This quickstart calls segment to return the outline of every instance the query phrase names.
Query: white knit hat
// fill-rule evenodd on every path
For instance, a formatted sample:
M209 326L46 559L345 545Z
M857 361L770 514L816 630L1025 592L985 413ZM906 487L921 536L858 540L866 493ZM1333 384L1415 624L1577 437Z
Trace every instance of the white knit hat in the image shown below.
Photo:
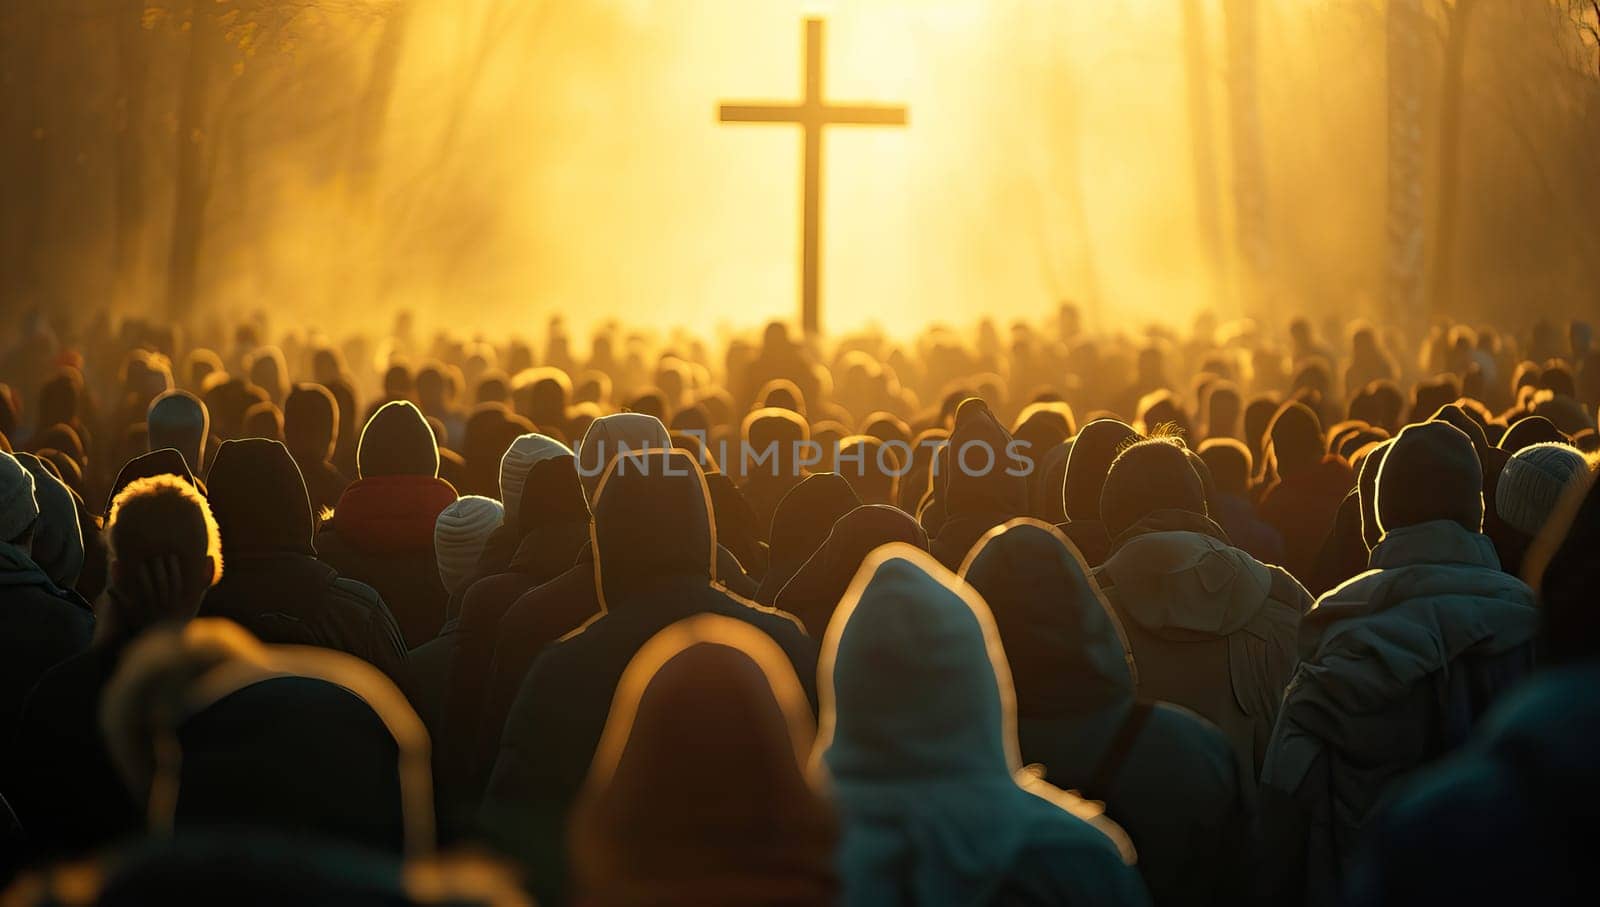
M1588 467L1586 459L1576 448L1557 442L1542 442L1525 447L1515 453L1507 462L1499 476L1495 502L1497 513L1506 524L1529 536L1538 535L1564 490L1574 477L1586 471Z
M10 453L0 451L0 542L11 541L22 535L38 519L39 511L35 496L35 482L31 473Z
M436 520L434 536L435 555L441 579L448 594L453 597L471 580L490 535L502 524L504 515L503 505L491 498L471 495L459 498L444 509Z
M543 460L565 455L572 455L572 451L559 441L542 434L530 433L517 437L502 457L499 476L502 503L515 514L520 504L520 498L528 475L534 465Z

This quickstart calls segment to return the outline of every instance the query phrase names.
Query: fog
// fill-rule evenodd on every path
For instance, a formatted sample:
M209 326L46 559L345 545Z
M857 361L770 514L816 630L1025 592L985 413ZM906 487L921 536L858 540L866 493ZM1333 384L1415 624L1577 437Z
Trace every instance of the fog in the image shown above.
M421 325L536 334L557 313L579 330L605 319L707 332L796 316L799 274L800 138L797 126L718 124L721 100L796 100L802 91L802 18L827 17L826 91L830 100L909 105L908 128L829 127L824 142L822 321L833 332L875 325L904 334L928 322L1038 317L1069 297L1103 327L1186 321L1202 308L1271 320L1299 312L1379 312L1391 291L1385 14L1382 0L1094 0L858 0L830 3L729 0L357 0L146 3L62 0L0 11L6 182L0 288L7 311L39 308L65 322L109 312L205 321L265 308L281 323L340 331L414 309ZM1600 231L1595 222L1600 82L1584 20L1564 2L1437 0L1423 4L1420 115L1425 227L1437 229L1441 100L1456 6L1474 5L1462 77L1459 226L1449 261L1451 314L1594 310ZM1254 44L1240 26L1254 9Z

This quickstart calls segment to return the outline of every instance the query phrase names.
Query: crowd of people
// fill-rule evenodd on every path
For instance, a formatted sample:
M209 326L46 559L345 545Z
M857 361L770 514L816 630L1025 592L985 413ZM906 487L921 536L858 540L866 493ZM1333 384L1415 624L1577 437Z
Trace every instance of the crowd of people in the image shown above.
M1036 322L797 340L775 322L759 338L597 329L585 354L553 318L541 340L419 332L406 314L390 330L331 337L254 316L192 335L169 324L103 317L68 326L36 312L8 340L0 381L0 871L19 903L212 902L654 904L1212 904L1587 903L1585 820L1600 804L1591 769L1600 752L1600 624L1590 582L1600 578L1600 353L1585 322L1498 327L1442 323L1415 337L1399 326L1296 319L1284 329L1201 316L1185 331L1089 332L1069 304Z

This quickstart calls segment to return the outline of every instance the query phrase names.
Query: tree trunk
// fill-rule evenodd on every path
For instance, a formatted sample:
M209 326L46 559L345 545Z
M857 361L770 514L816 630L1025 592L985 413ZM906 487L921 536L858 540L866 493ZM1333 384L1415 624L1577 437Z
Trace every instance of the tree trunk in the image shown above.
M1189 113L1197 229L1206 272L1209 303L1214 307L1229 300L1224 288L1224 258L1211 103L1205 15L1201 0L1182 0L1188 109Z
M1470 17L1477 0L1458 0L1449 15L1449 27L1440 97L1433 259L1429 272L1428 309L1430 316L1454 310L1456 302L1455 246L1459 227L1459 195L1464 67Z
M121 15L114 25L120 84L117 106L117 143L114 170L115 212L114 261L114 292L119 301L139 299L144 277L143 242L146 211L143 132L146 116L146 76L149 65L149 54L139 7Z
M1270 300L1270 244L1267 214L1261 120L1258 95L1257 34L1257 0L1224 0L1229 62L1227 83L1229 92L1236 222L1236 240L1242 267L1239 286L1242 310L1246 315L1261 317L1267 314Z
M204 230L204 217L209 187L206 160L208 138L205 128L205 115L209 93L211 36L212 32L210 12L202 0L196 0L191 6L188 55L180 88L176 145L176 163L173 220L168 268L166 305L168 317L178 322L184 321L193 310L196 299L199 258Z
M1407 327L1414 340L1419 339L1418 329L1425 326L1422 294L1426 243L1423 211L1422 144L1423 38L1427 24L1420 0L1389 0L1387 15L1387 216L1388 259L1387 303L1396 322Z

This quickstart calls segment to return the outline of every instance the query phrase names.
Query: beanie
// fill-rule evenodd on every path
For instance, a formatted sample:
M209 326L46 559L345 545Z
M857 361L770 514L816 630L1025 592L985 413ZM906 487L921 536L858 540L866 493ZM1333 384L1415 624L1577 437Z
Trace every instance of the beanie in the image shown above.
M1482 467L1469 437L1453 425L1441 421L1414 424L1404 428L1389 446L1377 477L1376 511L1380 528L1386 534L1397 529L1435 520L1452 520L1474 532L1481 531L1484 513Z
M23 535L37 520L39 511L35 496L35 481L33 475L10 453L0 453L0 541L12 541Z
M514 514L520 506L522 491L532 466L551 457L572 455L572 451L564 444L543 434L527 433L517 437L507 449L501 460L499 474L500 501Z
M357 450L357 469L360 477L411 475L437 476L439 467L438 447L432 429L415 404L403 400L386 403L369 420L362 433Z
M587 496L592 500L607 466L621 453L648 450L665 450L671 448L671 439L663 423L653 416L641 413L618 413L600 417L592 422L582 438L576 457L577 469Z
M1565 444L1545 442L1522 448L1506 464L1500 475L1495 501L1498 514L1506 524L1528 536L1536 535L1542 527L1564 490L1574 477L1588 471L1587 461L1579 451Z
M441 511L435 522L434 547L440 578L447 592L453 597L463 590L471 579L490 536L503 522L504 508L500 501L481 496L469 495L457 499Z
M1160 438L1137 442L1120 453L1112 464L1101 495L1100 512L1108 534L1114 539L1148 514L1162 510L1181 510L1203 515L1207 514L1204 486L1190 462L1187 450L1180 443Z

